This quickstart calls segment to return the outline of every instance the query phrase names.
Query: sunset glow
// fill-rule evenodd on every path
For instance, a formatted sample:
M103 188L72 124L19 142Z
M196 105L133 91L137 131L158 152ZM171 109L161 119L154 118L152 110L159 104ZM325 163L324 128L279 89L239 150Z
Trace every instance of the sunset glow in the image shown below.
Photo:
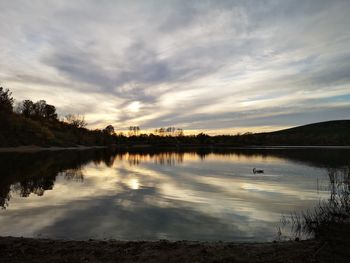
M102 1L97 6L95 1L15 1L0 1L0 29L3 36L0 40L0 76L2 85L12 90L17 101L28 98L34 101L44 99L55 106L61 116L71 113L84 114L89 128L102 128L109 124L113 125L118 132L126 131L130 125L137 125L144 131L150 132L159 127L175 126L184 129L187 134L197 133L203 131L209 134L268 131L320 121L349 118L350 106L350 64L349 1L152 1Z

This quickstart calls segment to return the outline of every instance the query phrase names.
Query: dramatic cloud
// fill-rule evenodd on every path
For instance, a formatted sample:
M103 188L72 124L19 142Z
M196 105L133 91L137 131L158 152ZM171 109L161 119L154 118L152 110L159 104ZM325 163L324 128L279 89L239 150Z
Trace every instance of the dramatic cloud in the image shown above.
M17 99L45 99L57 107L61 115L73 112L85 114L91 127L101 127L112 123L119 131L131 125L139 125L142 129L151 130L158 127L173 125L189 130L213 132L227 132L268 130L325 120L350 118L350 34L348 28L350 24L350 1L325 1L321 0L291 1L85 1L10 1L0 0L0 77L1 85L11 89Z

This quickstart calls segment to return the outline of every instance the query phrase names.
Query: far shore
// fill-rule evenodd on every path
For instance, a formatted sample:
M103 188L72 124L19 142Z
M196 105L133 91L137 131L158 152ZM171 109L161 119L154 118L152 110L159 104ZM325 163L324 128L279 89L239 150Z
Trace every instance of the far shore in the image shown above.
M324 145L270 145L272 146L266 145L260 145L262 146L256 145L237 146L225 145L205 144L201 145L195 144L189 144L167 145L150 145L144 144L140 145L134 144L136 145L129 145L121 144L123 145L119 145L116 147L125 148L179 148L183 149L190 148L201 148L224 149L278 149L350 149L350 146Z
M25 146L7 147L0 147L0 153L13 152L29 152L50 151L73 150L105 149L108 148L128 150L129 149L160 149L198 149L202 148L211 149L222 149L229 150L254 149L258 150L271 149L350 149L350 146L305 146L307 145L293 146L286 145L280 146L259 146L251 145L243 146L205 145L148 145L140 144L130 145L120 144L122 145L100 146L84 146L82 145L65 147L51 146L47 147L32 145Z
M70 150L79 150L96 149L100 149L107 148L107 146L83 146L65 147L57 147L53 146L49 147L44 147L33 145L29 145L31 146L27 146L7 147L0 147L0 152L30 152L47 151L51 151Z

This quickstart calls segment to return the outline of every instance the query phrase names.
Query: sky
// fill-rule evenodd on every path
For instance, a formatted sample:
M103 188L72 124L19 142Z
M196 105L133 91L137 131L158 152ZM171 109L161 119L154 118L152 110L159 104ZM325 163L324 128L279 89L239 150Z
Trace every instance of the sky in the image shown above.
M24 99L38 100L43 98L47 103L55 105L60 116L72 113L85 115L90 128L102 128L111 123L117 131L125 130L130 126L138 125L143 131L151 131L155 128L173 126L183 129L189 133L203 131L209 134L268 131L310 123L336 119L350 119L350 0L300 0L174 1L145 1L34 0L28 1L0 0L0 85L11 90L18 102Z

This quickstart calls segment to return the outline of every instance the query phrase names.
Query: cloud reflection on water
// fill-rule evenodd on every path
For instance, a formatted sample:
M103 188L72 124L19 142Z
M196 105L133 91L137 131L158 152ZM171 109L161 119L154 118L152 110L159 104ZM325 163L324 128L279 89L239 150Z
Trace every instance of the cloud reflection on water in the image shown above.
M327 198L329 192L324 189L317 191L317 184L328 183L325 170L278 155L258 152L253 154L237 152L222 154L212 154L204 155L193 153L117 154L116 158L106 155L102 158L92 158L78 169L63 169L54 179L53 188L45 190L41 197L33 193L23 199L12 186L11 198L6 210L0 211L0 235L35 236L80 239L92 238L141 239L153 239L165 238L169 239L214 240L272 240L276 234L276 227L282 214L311 207L318 202L319 198ZM253 175L251 171L252 167L262 167L267 172L263 175ZM44 172L40 178L45 178Z

